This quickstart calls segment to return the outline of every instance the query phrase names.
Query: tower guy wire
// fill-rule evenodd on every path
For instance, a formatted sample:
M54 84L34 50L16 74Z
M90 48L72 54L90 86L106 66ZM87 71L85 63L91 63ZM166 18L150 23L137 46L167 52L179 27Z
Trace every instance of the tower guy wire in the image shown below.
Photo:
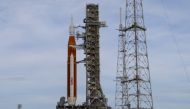
M186 76L185 76L188 82L190 83L190 76L188 72L187 67L184 61L183 55L179 46L179 44L173 32L171 27L172 27L171 23L169 19L168 10L165 4L167 3L164 3L164 0L161 0L162 8L165 10L163 14L164 14L164 15L167 20L167 22L166 22L170 32L171 32L169 36L170 36L170 37L174 43L176 48L177 53L179 57L179 59L181 62L182 67Z

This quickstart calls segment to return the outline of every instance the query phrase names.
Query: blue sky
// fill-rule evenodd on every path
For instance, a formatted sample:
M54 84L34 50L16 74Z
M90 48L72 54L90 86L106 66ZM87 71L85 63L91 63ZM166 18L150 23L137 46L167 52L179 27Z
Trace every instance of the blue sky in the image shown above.
M67 43L69 31L68 29L70 22L71 14L74 18L74 23L77 25L84 25L82 21L85 16L85 5L88 3L98 3L100 8L100 19L107 22L108 27L101 29L100 49L101 61L101 81L105 95L108 97L108 103L114 107L115 81L117 54L117 48L118 32L115 30L118 28L119 18L119 8L124 6L125 0L43 0L0 0L0 83L0 109L15 109L18 103L23 104L23 109L55 109L56 104L61 96L66 96L66 67ZM186 0L144 0L144 6L145 24L147 28L147 35L148 49L151 72L153 96L155 109L190 109L190 104L190 36L189 26L190 24L190 6L189 8L190 1ZM78 103L85 101L85 72L82 64L78 66ZM78 53L78 60L83 59L83 51L79 50Z

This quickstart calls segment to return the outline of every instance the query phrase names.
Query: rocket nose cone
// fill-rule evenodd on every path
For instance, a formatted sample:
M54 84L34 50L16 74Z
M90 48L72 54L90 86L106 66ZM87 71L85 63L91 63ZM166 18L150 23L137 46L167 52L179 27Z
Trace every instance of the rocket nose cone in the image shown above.
M70 36L69 38L68 45L76 45L75 38L74 36Z
M73 17L71 17L71 23L69 27L69 31L70 35L74 35L75 31L75 29L73 21Z

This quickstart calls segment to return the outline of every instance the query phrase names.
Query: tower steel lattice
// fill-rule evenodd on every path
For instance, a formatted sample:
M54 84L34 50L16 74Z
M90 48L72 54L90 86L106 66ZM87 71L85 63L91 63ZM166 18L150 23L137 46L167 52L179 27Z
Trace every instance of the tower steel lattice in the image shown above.
M144 23L143 10L143 5L142 0L126 0L126 9L125 22L125 26L120 25L119 31L120 31L119 39L118 62L117 68L116 85L116 95L115 100L116 98L115 108L118 109L153 109L153 103L151 85L150 76L149 65L147 49L146 36L145 31L146 31Z
M107 100L104 95L101 87L100 80L100 64L99 47L100 49L99 42L99 31L100 27L104 26L102 22L99 21L99 12L98 5L94 4L88 4L86 8L86 17L84 20L85 26L85 30L84 47L84 51L86 56L85 60L86 74L86 103L87 105L96 107L99 109L103 109L103 108L107 109Z
M120 10L120 19L119 32L118 47L117 68L116 81L116 85L115 102L115 109L127 109L127 96L128 98L127 93L128 95L127 89L128 91L127 87L127 84L123 84L122 81L123 80L127 77L126 72L126 38L124 30L123 32L124 27L123 27L122 23L121 8Z

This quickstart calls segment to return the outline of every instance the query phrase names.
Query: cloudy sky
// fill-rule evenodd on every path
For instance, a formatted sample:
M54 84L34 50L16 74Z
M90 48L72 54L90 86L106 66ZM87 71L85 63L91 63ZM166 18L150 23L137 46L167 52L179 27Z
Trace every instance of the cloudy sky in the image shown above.
M67 51L68 29L71 16L75 17L73 22L77 25L84 25L82 21L85 16L85 5L88 3L98 3L100 8L100 19L107 22L108 27L100 29L101 37L100 41L101 46L100 50L101 60L101 81L105 95L107 96L109 105L114 106L115 81L117 57L117 48L118 32L115 30L118 28L119 18L119 8L124 6L125 0L0 0L0 109L15 109L18 103L23 104L23 109L55 109L56 104L61 96L66 96L66 61ZM190 0L144 0L144 7L145 23L147 30L147 36L149 59L150 63L152 84L154 104L155 109L190 109L190 33L189 29L190 21ZM78 67L78 103L85 101L85 73L83 65L81 63ZM83 50L78 50L78 60L83 59Z

